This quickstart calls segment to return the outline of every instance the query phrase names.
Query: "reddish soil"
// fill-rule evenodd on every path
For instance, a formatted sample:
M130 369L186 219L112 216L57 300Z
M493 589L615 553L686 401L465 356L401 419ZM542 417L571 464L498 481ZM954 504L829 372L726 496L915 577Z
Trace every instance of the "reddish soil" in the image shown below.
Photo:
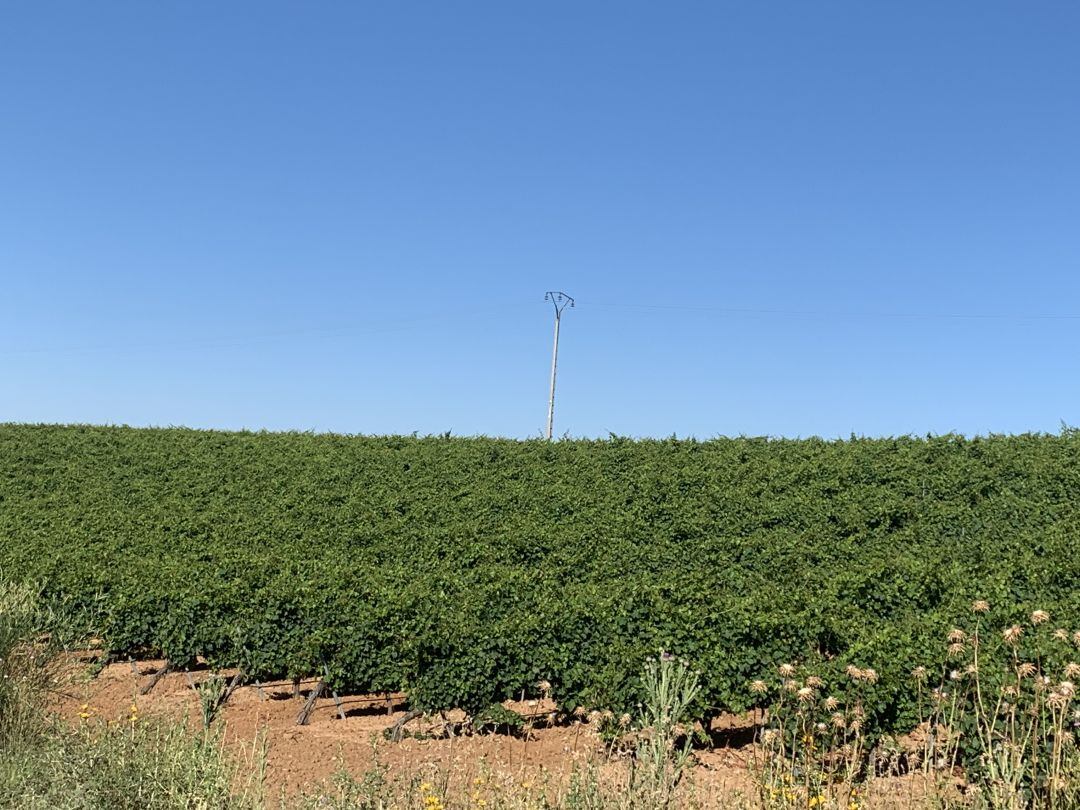
M583 720L549 726L547 717L556 707L551 701L524 701L505 704L527 717L527 733L452 735L447 728L461 717L415 718L406 727L410 735L398 743L385 740L383 732L406 714L402 695L341 695L340 714L336 701L328 694L318 700L307 725L297 725L297 716L315 682L303 681L296 697L291 681L239 687L218 714L228 744L249 758L258 740L264 740L266 755L265 781L271 797L316 791L342 769L359 778L378 762L394 773L440 780L446 792L466 791L479 779L515 786L562 787L575 767L594 766L604 779L617 780L626 776L626 757L612 756L593 724ZM165 662L158 660L111 664L91 679L86 660L74 658L66 662L66 685L51 708L61 717L76 724L87 710L92 721L128 721L133 702L140 717L188 718L192 728L201 727L198 693L192 687L210 676L209 671L172 672L162 677L147 696L137 692ZM715 721L711 730L714 747L696 750L691 784L700 805L733 807L733 796L752 797L757 793L751 773L756 716L724 716ZM872 806L892 806L901 796L910 801L912 787L908 779L888 779L873 789L881 800Z
M406 714L402 695L340 695L342 719L332 695L319 698L306 726L297 725L297 716L315 681L301 681L299 697L294 696L291 681L239 687L218 714L229 742L247 753L262 733L267 745L266 781L273 795L314 789L342 768L357 777L371 768L376 760L393 770L444 772L468 785L478 776L498 774L529 785L561 783L574 767L589 764L616 772L624 766L617 756L609 762L608 750L594 726L585 721L549 726L546 716L557 707L550 701L511 702L505 705L527 717L528 734L489 733L451 736L443 718L415 718L404 727L411 735L396 743L385 740L382 733ZM194 729L201 725L198 693L191 687L209 677L208 671L171 672L160 679L148 695L137 694L164 662L152 659L136 663L115 663L104 668L96 678L88 678L84 662L71 661L68 684L51 708L61 717L77 723L85 705L94 720L126 722L134 702L140 717L187 718ZM697 752L696 782L708 792L738 790L748 794L753 790L746 766L751 751L746 747L720 747ZM746 741L752 736L753 719L724 717L716 725L721 740ZM461 720L451 712L447 721Z

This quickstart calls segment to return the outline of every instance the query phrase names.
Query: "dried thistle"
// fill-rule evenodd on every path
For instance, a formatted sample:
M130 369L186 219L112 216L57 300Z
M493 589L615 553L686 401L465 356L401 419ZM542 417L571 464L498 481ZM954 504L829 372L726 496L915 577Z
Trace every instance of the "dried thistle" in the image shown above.
M792 664L786 663L778 666L778 672L781 677L786 679L794 677L796 670Z
M753 681L750 685L750 691L755 694L763 694L768 690L765 681L759 679Z
M980 599L973 602L971 606L972 611L976 613L980 613L984 614L989 612L990 606L988 602Z
M1002 632L1002 636L1005 642L1014 645L1019 641L1023 633L1023 629L1018 625L1013 625Z
M1050 618L1049 613L1043 610L1036 610L1031 613L1030 618L1032 625L1039 625L1047 622Z
M823 701L823 705L826 710L831 712L838 708L839 703L838 699L833 696L829 696Z
M927 678L927 671L925 666L919 666L912 670L911 677L918 682L924 682Z
M967 636L966 634L962 629L954 628L947 634L947 641L951 644L966 642Z

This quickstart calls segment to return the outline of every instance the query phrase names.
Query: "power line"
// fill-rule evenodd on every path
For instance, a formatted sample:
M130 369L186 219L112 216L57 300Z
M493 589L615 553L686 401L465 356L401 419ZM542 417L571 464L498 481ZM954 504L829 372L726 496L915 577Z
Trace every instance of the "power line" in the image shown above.
M740 314L791 317L865 318L972 320L1080 320L1080 314L1023 313L931 312L847 311L804 309L751 308L622 303L588 300L581 303L596 307L622 309L729 314Z
M160 351L194 349L226 348L282 339L301 337L339 337L353 335L364 335L415 330L429 327L434 322L451 320L456 316L443 311L423 314L414 317L366 327L357 324L233 333L229 335L212 335L172 340L127 340L104 344L91 345L47 347L13 348L0 350L0 355L75 355L122 352L136 350ZM497 313L491 313L487 317L496 318L501 316Z

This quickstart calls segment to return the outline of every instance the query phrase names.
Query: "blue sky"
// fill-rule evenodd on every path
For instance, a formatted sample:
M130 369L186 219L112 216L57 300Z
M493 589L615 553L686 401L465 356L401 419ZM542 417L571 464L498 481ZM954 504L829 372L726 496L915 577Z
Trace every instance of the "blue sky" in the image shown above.
M116 423L230 428L538 436L544 425L552 328L545 290L564 289L579 301L564 319L555 432L576 435L872 435L1053 431L1080 419L1080 6L1071 2L779 3L270 3L10 3L0 14L0 421Z

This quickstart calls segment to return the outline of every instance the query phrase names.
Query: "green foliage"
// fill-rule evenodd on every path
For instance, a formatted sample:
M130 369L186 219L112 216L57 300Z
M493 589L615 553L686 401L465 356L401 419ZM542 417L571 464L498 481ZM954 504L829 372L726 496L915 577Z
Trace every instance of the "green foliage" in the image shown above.
M495 703L480 712L473 720L473 728L480 731L485 729L518 731L524 726L524 718L518 713L505 707L501 704Z
M697 713L743 709L756 702L747 685L780 662L801 661L838 683L847 664L877 669L881 680L862 697L869 726L896 728L914 724L917 712L908 674L930 651L975 597L989 599L1001 624L1039 608L1074 618L1080 605L1080 435L965 438L955 436L869 440L559 441L348 436L0 425L0 570L46 583L46 597L93 618L112 653L165 656L184 667L203 656L213 668L239 667L255 679L327 673L338 690L406 690L414 707L431 710L458 707L477 713L546 679L560 705L632 712L643 696L638 674L651 650L670 649L702 671Z

